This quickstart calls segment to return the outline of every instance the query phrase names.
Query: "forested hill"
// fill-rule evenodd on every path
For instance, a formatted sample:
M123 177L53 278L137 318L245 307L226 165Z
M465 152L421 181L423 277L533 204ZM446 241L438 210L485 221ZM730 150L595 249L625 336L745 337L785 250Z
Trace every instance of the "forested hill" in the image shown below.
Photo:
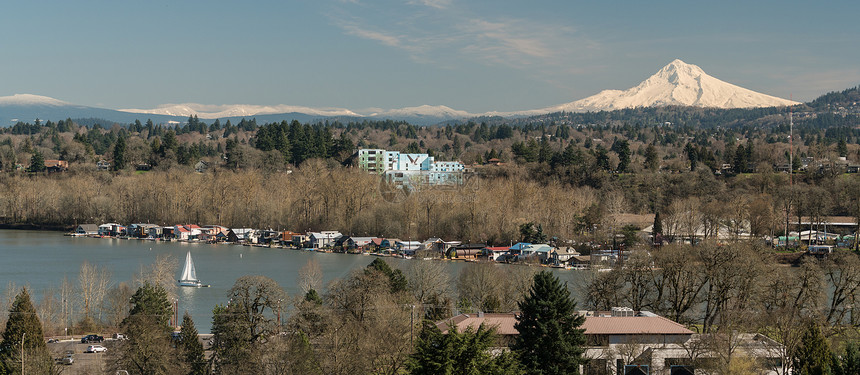
M835 109L839 107L846 108L856 108L860 107L860 84L856 87L851 88L838 92L833 92L823 95L809 103L809 106L817 110Z

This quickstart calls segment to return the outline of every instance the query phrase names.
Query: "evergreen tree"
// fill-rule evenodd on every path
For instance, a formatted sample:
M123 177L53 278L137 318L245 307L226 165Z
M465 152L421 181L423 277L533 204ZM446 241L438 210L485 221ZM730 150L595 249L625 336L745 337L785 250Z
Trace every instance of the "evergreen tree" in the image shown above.
M181 329L179 336L178 348L181 361L188 367L188 375L207 375L209 364L206 362L203 347L198 338L198 332L189 313L186 311L183 317Z
M43 337L42 326L32 302L27 289L23 288L15 298L9 311L9 315L0 345L0 373L13 374L25 373L30 374L45 374L51 372L52 362ZM24 368L22 372L22 339L23 340Z
M29 172L43 172L46 170L45 161L43 156L40 151L35 151L31 158L30 165L28 169Z
M845 375L860 374L860 349L856 342L850 342L846 344L845 353L838 360L834 373L837 375Z
M365 272L371 272L376 271L381 273L388 277L391 290L391 293L396 293L406 291L408 287L408 283L405 276L400 269L392 269L384 260L377 258L368 265Z
M128 316L122 321L122 326L128 336L127 340L122 341L109 352L113 360L109 366L110 371L124 370L136 374L176 374L179 367L175 351L171 348L169 319L171 315L171 305L168 299L166 290L161 285L152 285L147 281L143 286L139 287L130 300L132 307Z
M408 367L412 375L437 375L500 374L516 374L521 373L517 361L510 361L509 355L503 354L497 357L492 355L489 350L496 342L495 328L488 328L482 325L475 329L469 325L462 333L457 331L456 326L450 327L447 334L443 334L435 323L425 320L416 342L415 349L408 363Z
M815 322L810 322L805 331L801 340L801 345L797 350L792 359L794 370L794 374L803 375L808 375L831 374L833 367L833 358L827 340L822 333L820 328Z
M654 220L652 228L652 235L655 236L663 233L662 225L662 221L658 210L655 214Z
M656 170L659 168L659 164L658 155L655 147L653 144L649 144L646 148L645 153L645 167L650 170Z
M571 298L569 290L550 271L542 271L534 276L534 282L527 296L518 305L520 312L514 327L519 332L512 349L518 356L523 367L529 374L544 375L579 374L579 365L586 361L583 357L585 340L584 330L580 328L586 318L577 314L575 301Z
M119 137L116 142L114 146L113 155L113 159L112 170L117 171L122 170L126 168L126 162L125 158L126 148L126 141L124 137Z

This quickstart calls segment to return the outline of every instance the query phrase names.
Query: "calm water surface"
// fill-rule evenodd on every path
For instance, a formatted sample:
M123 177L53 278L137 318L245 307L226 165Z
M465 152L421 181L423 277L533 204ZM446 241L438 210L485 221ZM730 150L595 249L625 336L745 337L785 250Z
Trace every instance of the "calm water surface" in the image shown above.
M296 280L299 269L310 259L316 259L323 272L324 285L337 278L344 278L354 269L364 267L376 258L371 256L311 252L230 245L197 244L173 242L65 237L60 232L40 231L0 230L0 288L4 288L10 282L29 287L35 301L39 301L43 290L60 287L64 276L76 284L81 264L85 261L104 267L111 271L113 285L124 281L129 282L141 269L154 263L158 255L169 254L177 260L176 278L179 277L186 252L191 251L198 277L204 284L210 284L211 288L179 288L177 292L180 315L187 310L192 316L199 332L209 332L211 327L211 313L213 306L227 302L227 292L238 278L245 275L264 275L276 280L291 297L299 293ZM555 270L563 281L569 281L572 287L579 284L584 271ZM387 257L385 261L406 271L411 263L421 260L406 260ZM461 262L443 262L453 275L472 264ZM516 267L511 265L499 265L499 267Z

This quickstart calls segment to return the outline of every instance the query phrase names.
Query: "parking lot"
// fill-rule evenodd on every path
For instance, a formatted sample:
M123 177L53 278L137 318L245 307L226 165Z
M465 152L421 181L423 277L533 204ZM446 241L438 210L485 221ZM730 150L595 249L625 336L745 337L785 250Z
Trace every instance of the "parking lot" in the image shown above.
M61 340L61 341L47 344L48 349L53 359L61 359L65 356L66 351L74 351L74 364L63 366L63 374L88 374L103 373L105 358L106 353L83 353L89 345L101 345L105 347L110 351L115 341L108 338L102 343L85 344L80 342L80 338L73 340Z

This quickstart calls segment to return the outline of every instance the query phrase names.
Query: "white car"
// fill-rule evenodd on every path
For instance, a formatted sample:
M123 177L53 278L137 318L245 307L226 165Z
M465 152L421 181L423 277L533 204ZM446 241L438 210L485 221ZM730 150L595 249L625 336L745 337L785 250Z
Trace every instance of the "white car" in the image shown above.
M108 349L101 345L91 345L87 347L87 349L83 352L86 353L97 353L106 352L107 350Z

